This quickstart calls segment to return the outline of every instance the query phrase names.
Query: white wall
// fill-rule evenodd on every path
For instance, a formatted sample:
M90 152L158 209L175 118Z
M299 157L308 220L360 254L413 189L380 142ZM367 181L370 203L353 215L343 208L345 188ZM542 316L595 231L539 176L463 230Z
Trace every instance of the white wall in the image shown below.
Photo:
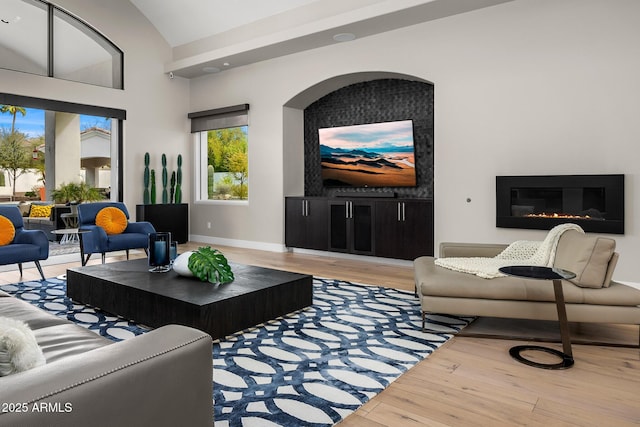
M178 153L184 154L184 200L191 201L193 146L185 113L244 103L250 104L250 201L248 205L192 205L191 234L281 246L284 239L284 187L288 192L301 188L302 167L284 164L300 157L301 149L285 150L283 139L294 140L301 126L290 126L283 132L283 119L301 115L283 107L295 95L328 78L351 73L378 71L409 74L435 83L435 171L436 241L509 242L518 239L543 239L544 231L495 229L495 176L503 174L626 173L626 235L616 237L621 257L615 277L621 280L640 281L633 264L640 255L638 177L640 97L640 28L636 25L640 4L637 0L521 0L362 39L271 60L188 81L178 78L171 80L163 73L164 65L172 60L170 47L129 1L60 0L55 2L93 25L125 51L125 90L116 90L0 69L0 92L123 109L127 111L124 154L125 202L131 210L142 201L143 153L150 151L153 165L159 173L161 153L166 153L172 170Z
M152 165L158 174L161 169L160 155L166 153L172 171L175 167L177 155L181 153L185 158L183 169L190 170L190 156L186 155L191 149L187 115L188 109L188 80L177 78L171 80L164 72L164 64L171 60L171 49L155 29L129 1L123 0L105 2L101 0L55 0L56 4L81 18L97 29L124 51L125 76L124 80L125 90L118 90L5 70L0 70L0 92L114 108L126 110L127 118L124 124L124 201L130 210L131 216L135 218L135 204L142 203L144 154L148 150L152 155ZM185 201L189 201L191 182L185 181Z
M258 63L190 81L190 112L244 103L250 103L250 202L248 206L198 205L193 208L191 233L240 240L275 243L283 243L283 188L297 188L303 177L299 167L289 168L284 164L283 129L283 107L293 96L330 77L357 72L382 71L402 73L435 82L435 168L436 244L443 241L508 242L519 239L543 239L545 231L497 229L495 225L495 176L514 174L583 174L626 173L626 235L615 236L621 256L615 278L622 280L640 280L633 264L640 254L638 178L640 94L640 27L636 26L640 10L640 2L633 0L521 0L358 40ZM213 222L211 231L203 227L206 218Z
M33 189L42 186L41 176L39 172L31 170L19 176L16 183L16 193L33 191ZM10 182L10 175L5 171L0 171L0 174L4 174L5 178L5 186L0 186L0 196L13 196L13 181Z

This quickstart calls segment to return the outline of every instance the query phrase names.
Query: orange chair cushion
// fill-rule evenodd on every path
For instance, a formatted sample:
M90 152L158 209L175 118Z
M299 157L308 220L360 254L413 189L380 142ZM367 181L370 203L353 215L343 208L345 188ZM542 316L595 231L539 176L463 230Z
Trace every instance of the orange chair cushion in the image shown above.
M126 229L128 222L126 217L123 211L115 207L106 207L97 212L95 224L103 228L108 235L120 234Z
M12 222L7 218L3 216L0 216L0 246L4 246L10 244L13 240L15 236L15 228Z
M32 205L29 213L29 217L32 218L47 218L51 216L51 213L53 205L34 205L36 204Z

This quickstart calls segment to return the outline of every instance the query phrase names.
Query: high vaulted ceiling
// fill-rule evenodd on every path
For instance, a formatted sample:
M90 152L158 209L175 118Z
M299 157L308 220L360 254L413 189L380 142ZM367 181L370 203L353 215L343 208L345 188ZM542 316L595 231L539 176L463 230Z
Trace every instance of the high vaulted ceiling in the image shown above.
M191 0L169 1L147 0L130 0L148 18L161 33L170 45L174 47L220 33L312 3L318 0L240 0Z
M130 0L158 30L172 47L174 60L165 66L165 71L184 77L191 78L280 56L324 46L338 42L333 36L346 33L361 38L407 26L504 3L513 0L182 0L178 1Z

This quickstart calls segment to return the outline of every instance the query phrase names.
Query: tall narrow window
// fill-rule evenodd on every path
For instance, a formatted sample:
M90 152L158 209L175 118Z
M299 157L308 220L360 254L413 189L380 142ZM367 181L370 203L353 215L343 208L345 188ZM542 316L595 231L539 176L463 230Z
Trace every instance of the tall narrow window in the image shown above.
M249 196L248 187L249 176L248 153L248 104L231 107L188 114L192 124L192 131L196 136L196 201L247 201Z

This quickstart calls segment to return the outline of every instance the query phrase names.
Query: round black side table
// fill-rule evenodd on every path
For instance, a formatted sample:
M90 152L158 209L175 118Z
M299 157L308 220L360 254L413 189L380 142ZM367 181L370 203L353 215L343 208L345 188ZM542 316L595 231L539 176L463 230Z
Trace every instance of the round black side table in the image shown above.
M523 345L512 347L509 351L510 355L516 360L520 362L534 367L546 369L565 369L571 367L574 363L572 352L568 323L561 280L564 279L573 279L576 275L572 272L556 268L540 266L510 266L500 268L499 271L504 274L517 277L541 280L550 280L553 282L556 305L563 349L563 352L551 348L534 345ZM532 361L525 358L521 355L521 352L529 350L542 351L559 357L561 362L549 364Z

